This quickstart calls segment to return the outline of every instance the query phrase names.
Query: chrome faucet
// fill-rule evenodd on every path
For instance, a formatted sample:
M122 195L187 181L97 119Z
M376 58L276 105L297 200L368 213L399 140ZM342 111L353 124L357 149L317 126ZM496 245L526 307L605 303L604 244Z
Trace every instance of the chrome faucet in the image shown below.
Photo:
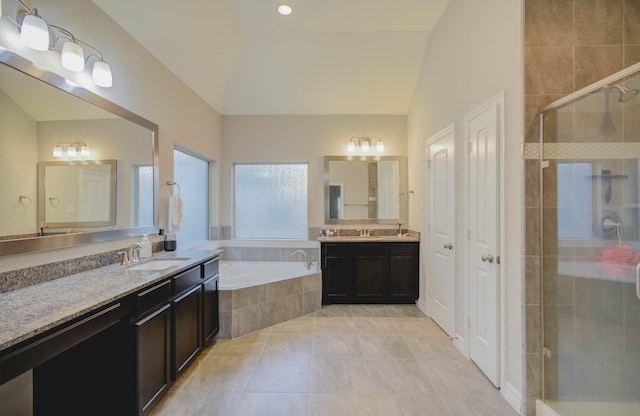
M137 262L139 261L138 256L136 249L138 251L143 248L142 244L136 242L131 245L127 251L118 252L118 254L122 254L123 256L121 263L121 265L126 265Z
M366 226L362 229L358 230L356 230L360 232L360 237L367 237L371 236L371 230L367 229Z
M290 256L292 256L298 253L300 253L303 255L304 259L304 263L306 270L310 270L311 266L311 262L308 261L307 258L306 252L304 250L298 249L291 253Z

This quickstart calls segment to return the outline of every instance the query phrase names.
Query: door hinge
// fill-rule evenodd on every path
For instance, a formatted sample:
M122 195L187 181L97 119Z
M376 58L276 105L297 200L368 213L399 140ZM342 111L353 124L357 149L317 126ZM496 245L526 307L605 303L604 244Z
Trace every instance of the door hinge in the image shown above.
M432 168L431 167L431 160L426 160L426 164L428 169Z
M501 257L499 256L497 256L496 258L496 262L499 266L501 262Z
M551 350L545 347L543 347L543 356L549 359L550 359L552 354Z
M430 233L431 231L431 225L429 224L427 224L427 232Z
M473 153L473 142L468 142L468 153Z
M548 160L544 160L541 162L541 166L544 170L544 168L548 168L549 166L549 162Z

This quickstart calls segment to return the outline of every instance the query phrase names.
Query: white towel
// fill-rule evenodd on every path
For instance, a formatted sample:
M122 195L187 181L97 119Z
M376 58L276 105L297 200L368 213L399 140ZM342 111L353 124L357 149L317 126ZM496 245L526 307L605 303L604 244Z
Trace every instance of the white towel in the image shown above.
M180 231L180 227L183 220L183 204L181 196L179 193L174 193L170 194L168 211L169 220L168 233L174 233Z

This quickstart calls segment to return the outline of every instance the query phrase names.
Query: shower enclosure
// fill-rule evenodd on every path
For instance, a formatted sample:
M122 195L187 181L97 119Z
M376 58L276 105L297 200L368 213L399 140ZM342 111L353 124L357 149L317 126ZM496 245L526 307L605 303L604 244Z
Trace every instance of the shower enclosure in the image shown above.
M640 279L640 129L640 63L620 73L616 74L549 105L540 113L541 133L540 155L541 161L543 295L544 401L560 416L621 415L640 415Z

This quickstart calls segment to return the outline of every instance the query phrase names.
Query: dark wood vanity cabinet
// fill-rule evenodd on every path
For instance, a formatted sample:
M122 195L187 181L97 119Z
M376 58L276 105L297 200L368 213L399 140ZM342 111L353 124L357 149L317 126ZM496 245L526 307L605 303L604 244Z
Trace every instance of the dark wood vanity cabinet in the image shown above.
M172 335L172 355L173 359L172 366L172 374L174 381L194 359L201 349L201 327L202 291L201 285L198 285L175 299L172 303L173 328Z
M321 242L322 262L322 275L323 289L322 304L347 303L414 303L418 296L418 268L419 242Z

